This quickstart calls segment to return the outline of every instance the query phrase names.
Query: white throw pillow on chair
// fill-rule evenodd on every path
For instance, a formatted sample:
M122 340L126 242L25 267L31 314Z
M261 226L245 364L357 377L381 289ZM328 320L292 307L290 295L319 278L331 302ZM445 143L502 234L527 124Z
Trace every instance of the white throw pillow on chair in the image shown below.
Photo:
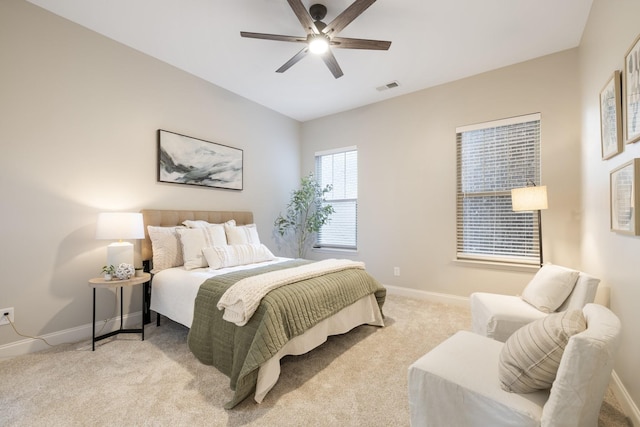
M575 286L579 273L580 272L548 263L543 265L526 287L523 292L521 298L541 311L547 313L553 312L563 304Z

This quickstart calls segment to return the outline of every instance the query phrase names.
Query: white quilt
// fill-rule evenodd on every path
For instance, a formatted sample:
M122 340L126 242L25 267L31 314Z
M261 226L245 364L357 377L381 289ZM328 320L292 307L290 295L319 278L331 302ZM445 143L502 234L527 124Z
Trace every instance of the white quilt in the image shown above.
M226 291L217 304L218 310L224 310L223 319L243 327L250 319L258 307L263 297L272 290L284 285L335 272L353 268L365 269L364 263L343 259L328 259L297 267L269 272L255 276L248 277L237 282Z

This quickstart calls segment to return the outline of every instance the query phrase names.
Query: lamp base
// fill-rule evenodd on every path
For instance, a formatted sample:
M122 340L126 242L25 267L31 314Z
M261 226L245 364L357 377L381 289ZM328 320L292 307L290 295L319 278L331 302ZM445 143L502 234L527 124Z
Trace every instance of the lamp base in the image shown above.
M112 265L117 268L121 263L132 265L134 264L134 245L129 242L114 242L107 246L107 265Z

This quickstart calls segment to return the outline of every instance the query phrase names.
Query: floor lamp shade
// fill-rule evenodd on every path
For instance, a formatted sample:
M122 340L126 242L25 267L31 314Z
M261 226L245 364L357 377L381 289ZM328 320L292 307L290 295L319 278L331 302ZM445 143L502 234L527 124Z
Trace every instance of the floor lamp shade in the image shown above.
M134 255L133 244L129 242L123 242L123 240L140 239L144 238L144 231L143 218L141 213L119 213L112 212L108 213L100 213L98 218L96 230L96 239L109 240L119 240L107 246L107 260L106 265L112 265L116 267L122 263L134 265Z
M512 211L532 211L546 209L548 208L547 191L547 186L529 186L531 187L516 188L511 190L512 202Z

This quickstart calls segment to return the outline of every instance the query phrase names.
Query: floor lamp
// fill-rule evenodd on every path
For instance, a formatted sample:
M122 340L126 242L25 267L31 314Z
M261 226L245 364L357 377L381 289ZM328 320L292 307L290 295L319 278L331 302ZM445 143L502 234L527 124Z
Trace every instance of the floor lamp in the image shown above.
M533 186L511 189L512 209L514 212L523 211L537 211L538 219L539 247L539 252L540 264L542 267L543 261L542 226L541 223L541 209L548 209L547 192L547 186L536 186L533 183Z

